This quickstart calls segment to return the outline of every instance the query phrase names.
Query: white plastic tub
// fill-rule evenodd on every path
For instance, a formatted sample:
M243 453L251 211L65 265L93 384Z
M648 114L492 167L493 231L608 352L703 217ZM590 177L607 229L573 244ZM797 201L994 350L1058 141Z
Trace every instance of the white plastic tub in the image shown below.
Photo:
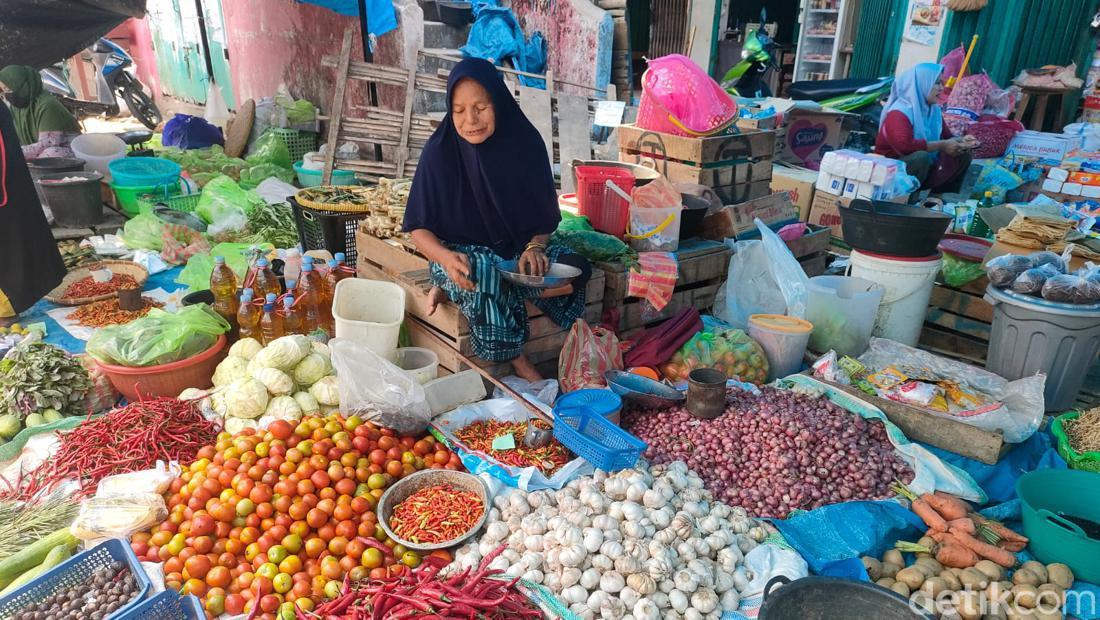
M769 381L797 373L801 369L804 355L813 327L811 323L802 319L782 315L766 314L756 314L749 316L748 335L756 341L764 350L769 362Z
M392 362L396 362L397 341L405 310L405 291L395 283L359 278L346 278L336 285L332 306L336 337L349 339L365 346L378 355Z
M410 374L422 385L434 380L438 377L438 355L429 349L417 347L405 347L396 349L396 365Z
M850 275L880 284L885 290L877 315L873 335L896 341L912 347L917 345L936 277L942 265L942 255L919 258L911 258L881 255L852 250Z
M808 347L816 353L824 353L833 349L840 355L860 356L867 348L884 290L881 285L861 278L838 276L817 276L810 279L807 285L808 297L806 318L814 327Z
M110 162L125 157L127 145L117 136L113 134L91 133L77 136L70 145L75 157L85 161L85 169L100 172L108 182L112 180L112 176L108 166Z

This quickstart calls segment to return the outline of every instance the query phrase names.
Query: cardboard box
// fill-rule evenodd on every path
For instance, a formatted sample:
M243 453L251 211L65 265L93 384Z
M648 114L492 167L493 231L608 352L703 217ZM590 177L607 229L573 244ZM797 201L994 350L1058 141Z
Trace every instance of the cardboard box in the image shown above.
M777 230L783 226L798 222L798 210L786 192L779 192L770 195L745 202L740 204L730 205L704 219L702 237L706 239L723 240L729 238L744 239L760 237L754 222L757 217L772 229Z
M849 114L822 109L814 110L799 108L791 108L788 112L783 125L778 131L776 159L814 170L819 168L821 160L825 153L842 147L849 133L844 123Z
M763 130L773 130L777 128L778 124L778 117L773 115L765 118L738 118L735 123L736 127L742 130L752 130L756 131Z
M786 192L795 206L799 211L799 221L807 221L815 191L815 186L819 173L808 169L783 166L774 166L770 185L772 192Z
M1060 134L1047 133L1028 130L1017 133L1009 144L1006 155L1013 155L1023 158L1033 159L1045 165L1058 166L1070 151L1076 148L1075 142L1079 142L1070 137Z

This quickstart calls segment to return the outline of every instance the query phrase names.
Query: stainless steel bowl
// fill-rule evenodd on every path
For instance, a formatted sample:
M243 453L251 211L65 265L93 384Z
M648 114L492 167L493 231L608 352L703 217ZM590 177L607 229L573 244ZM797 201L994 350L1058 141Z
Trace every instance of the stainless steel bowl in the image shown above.
M672 387L662 383L637 374L616 370L604 372L604 377L612 391L626 401L650 408L659 408L675 406L684 402L686 398L684 394Z
M523 274L519 270L518 261L510 260L497 264L497 269L505 280L516 284L538 289L562 286L571 282L581 275L582 271L576 267L560 263L552 263L547 273L543 276L535 276Z
M420 551L429 551L448 548L460 545L482 529L487 521L490 508L489 490L483 481L472 474L444 469L429 469L417 472L401 479L384 492L378 503L377 512L380 524L387 536L409 549ZM389 525L389 521L393 513L394 507L421 489L438 484L446 484L459 489L473 492L478 495L483 507L483 512L481 517L470 530L453 540L432 544L415 543L404 539L393 532Z

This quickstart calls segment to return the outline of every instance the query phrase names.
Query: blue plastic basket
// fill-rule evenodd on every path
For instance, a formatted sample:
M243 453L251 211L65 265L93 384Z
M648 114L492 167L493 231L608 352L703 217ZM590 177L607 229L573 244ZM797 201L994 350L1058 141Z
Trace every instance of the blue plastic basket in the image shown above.
M560 396L555 403L555 410L579 407L589 407L602 416L612 418L622 410L622 399L618 394L606 389L584 388Z
M11 617L32 604L36 604L59 590L82 584L98 567L108 565L114 561L123 561L130 570L137 584L137 595L128 603L117 610L109 618L118 618L141 603L151 590L152 585L139 561L132 551L129 544L119 539L111 539L73 557L48 571L9 595L0 599L0 618Z
M304 188L318 186L322 184L323 170L310 170L303 168L303 161L297 161L292 166L297 175L299 185ZM341 186L358 184L356 177L356 173L353 171L333 169L332 173L331 184Z
M167 159L150 157L127 157L111 161L108 165L113 180L116 185L128 187L143 186L169 185L178 181L182 169L180 165Z
M200 599L192 595L181 596L173 591L165 590L123 614L116 616L116 620L204 620L205 616Z
M555 409L554 437L576 454L592 463L596 467L610 472L633 467L646 448L647 444L614 424L589 407L571 407L563 409Z

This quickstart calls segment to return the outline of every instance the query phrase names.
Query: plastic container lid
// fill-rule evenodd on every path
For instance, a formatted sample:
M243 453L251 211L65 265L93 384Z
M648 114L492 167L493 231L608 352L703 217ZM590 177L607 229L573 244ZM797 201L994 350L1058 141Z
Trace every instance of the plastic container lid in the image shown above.
M560 396L555 403L554 411L582 407L587 407L602 416L609 416L621 410L622 406L622 398L608 389L585 388Z
M792 334L803 334L812 332L813 328L813 324L805 320L799 318L782 315L770 314L754 314L749 317L749 321L757 327L771 331Z
M974 262L982 262L994 243L988 240L976 237L954 233L948 233L938 246L939 251L955 257Z
M986 299L992 303L1006 303L1022 307L1037 312L1045 312L1051 314L1084 317L1093 317L1100 318L1100 303L1094 304L1078 304L1054 302L1004 289L999 289L991 285L986 290Z
M920 257L914 257L898 256L871 252L863 250L854 250L853 248L852 253L857 253L865 256L889 261L906 262L930 262L942 259L942 252L937 252L936 254Z

